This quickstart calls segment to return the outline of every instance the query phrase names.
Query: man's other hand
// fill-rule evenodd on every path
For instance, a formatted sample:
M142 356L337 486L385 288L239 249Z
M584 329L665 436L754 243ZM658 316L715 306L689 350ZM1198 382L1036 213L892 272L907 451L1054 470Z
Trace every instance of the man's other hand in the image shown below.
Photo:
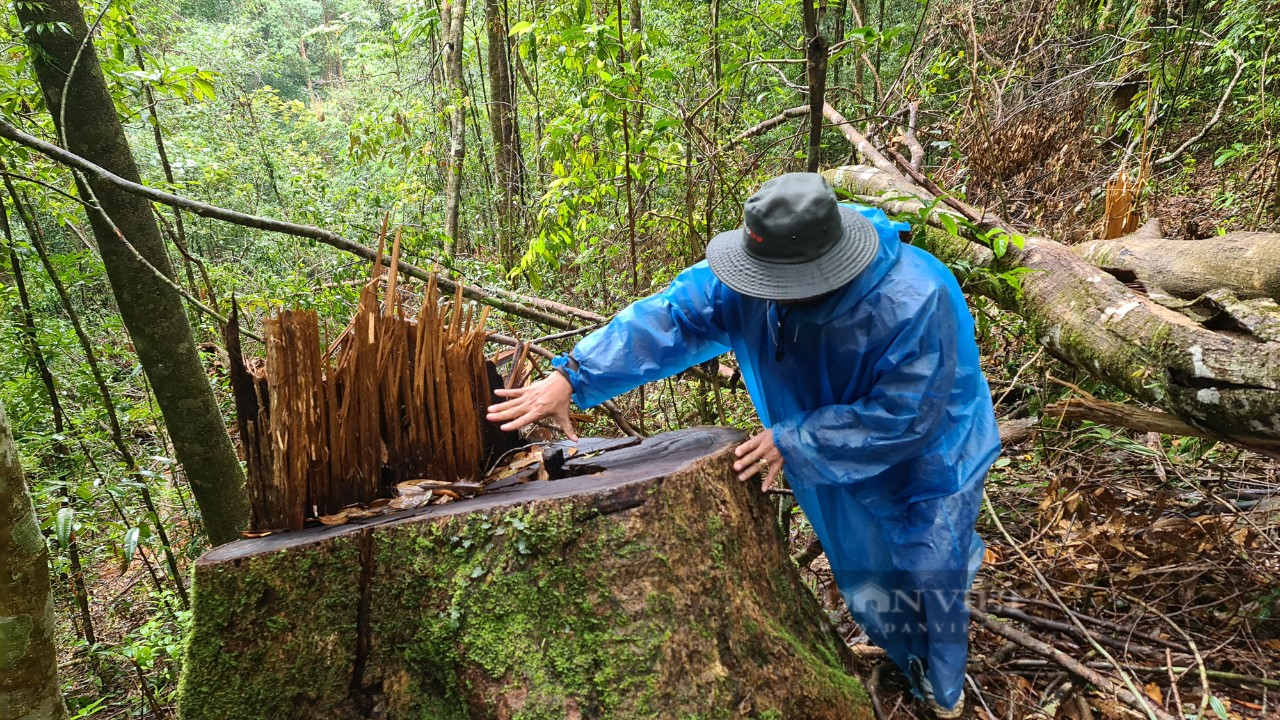
M545 378L523 388L495 390L495 394L508 400L488 407L487 418L491 422L502 422L501 429L505 431L515 431L544 418L553 418L571 441L577 441L578 437L569 416L569 409L573 390L568 380L560 372L554 372Z
M758 472L763 472L765 476L761 486L762 491L767 491L773 487L777 476L782 468L784 460L780 452L775 446L771 429L766 429L735 448L735 455L739 458L734 464L734 470L739 473L739 481L745 481Z

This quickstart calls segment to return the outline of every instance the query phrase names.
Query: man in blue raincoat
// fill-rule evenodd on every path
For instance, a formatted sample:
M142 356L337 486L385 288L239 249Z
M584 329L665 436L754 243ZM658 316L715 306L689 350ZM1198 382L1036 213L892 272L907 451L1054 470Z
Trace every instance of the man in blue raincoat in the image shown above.
M744 480L760 469L770 484L783 466L794 495L826 552L835 579L855 620L909 677L915 693L942 719L960 716L968 645L968 614L965 599L985 550L974 529L986 472L1001 450L988 387L980 370L973 321L954 277L938 259L898 240L906 224L891 222L880 210L840 204L820 174L791 173L766 182L744 207L744 227L716 236L708 246L707 259L682 272L665 291L636 302L555 362L558 372L526 388L498 392L508 399L489 408L489 418L508 431L551 416L576 440L568 415L570 399L585 408L733 350L765 430L737 447L735 469Z

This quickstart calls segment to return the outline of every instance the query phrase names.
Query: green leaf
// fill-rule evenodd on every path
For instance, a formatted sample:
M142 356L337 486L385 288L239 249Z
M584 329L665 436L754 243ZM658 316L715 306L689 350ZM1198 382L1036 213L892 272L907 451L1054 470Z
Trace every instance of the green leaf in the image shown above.
M528 32L534 28L534 23L527 21L521 21L512 26L508 36L513 37L522 35Z
M55 519L55 534L60 547L65 550L68 547L73 530L74 524L74 511L70 506L65 506L59 509Z
M1211 695L1209 699L1209 704L1217 716L1223 720L1228 720L1228 715L1226 707L1220 699L1215 696Z
M140 529L136 526L126 531L123 541L124 565L127 567L132 561L139 543L140 535Z
M938 218L941 223L950 235L958 237L958 229L954 218L950 215L946 213L939 213Z

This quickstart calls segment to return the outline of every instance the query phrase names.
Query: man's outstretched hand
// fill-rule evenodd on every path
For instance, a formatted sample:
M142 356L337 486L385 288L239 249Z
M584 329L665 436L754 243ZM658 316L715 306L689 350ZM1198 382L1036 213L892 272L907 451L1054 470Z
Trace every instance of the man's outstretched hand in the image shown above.
M784 460L780 452L774 444L772 429L765 429L737 447L734 454L739 458L734 464L734 470L739 473L739 481L746 481L758 472L763 472L765 476L761 486L762 491L767 491L773 487L777 476L782 468Z
M505 431L515 431L544 418L553 418L571 441L577 441L578 437L569 416L569 409L573 390L568 380L560 372L554 372L545 378L522 388L496 390L495 394L509 400L489 406L487 416L489 422L502 422L501 429Z

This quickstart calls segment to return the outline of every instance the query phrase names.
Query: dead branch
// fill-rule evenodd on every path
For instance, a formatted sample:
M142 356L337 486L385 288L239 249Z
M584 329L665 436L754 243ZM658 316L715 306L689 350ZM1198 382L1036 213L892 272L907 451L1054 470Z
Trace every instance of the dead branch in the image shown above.
M1102 644L1110 646L1125 652L1140 652L1157 653L1157 648L1136 644L1100 633L1087 630L1083 631L1072 624L1061 622L1031 614L1019 609L1002 605L995 605L984 608L989 612L998 617L1018 621L1077 638L1087 635Z
M809 107L805 105L786 109L781 113L750 128L741 133L719 150L723 152L732 149L745 140L762 134L792 119L802 117L809 113Z
M1068 399L1046 407L1044 411L1047 417L1061 417L1068 420L1086 421L1144 432L1154 432L1162 434L1205 438L1234 443L1268 457L1280 459L1280 447L1273 443L1243 439L1231 439L1209 430L1195 427L1169 413L1148 410L1124 404L1082 397Z
M882 171L897 180L906 183L905 179L892 163L871 144L869 140L855 129L852 124L829 104L824 104L823 111L825 116L845 137L861 155Z
M1172 716L1140 699L1131 692L1117 686L1096 670L1068 655L1049 644L1035 638L1007 623L1002 622L980 610L971 609L971 616L974 622L996 635L1012 642L1051 661L1108 694L1114 696L1126 705L1142 713L1160 720L1175 720Z
M1236 71L1221 97L1213 115L1195 135L1188 139L1174 151L1153 161L1153 167L1160 167L1174 162L1180 158L1188 148L1202 140L1220 121L1224 110L1243 72L1245 65L1241 56L1229 47L1219 45L1220 49L1231 56L1236 64ZM1213 47L1210 43L1199 42L1198 45Z
M316 240L370 261L378 261L377 251L328 230L266 217L251 215L211 205L126 180L75 154L25 133L6 122L0 121L0 136L41 153L54 160L122 190L168 206L184 209L201 216L252 228ZM465 285L463 291L465 297L510 314L563 330L576 329L575 324L559 316L503 298L496 293ZM397 267L406 275L426 282L436 274L401 260ZM438 275L437 283L442 290L452 292L460 285L455 281ZM549 301L541 301L544 306L560 305ZM390 264L389 258L382 258L383 263ZM514 293L502 292L509 296Z
M903 136L903 141L910 151L910 158L909 167L918 173L922 170L925 152L916 135L917 121L917 116L919 105L918 100L908 104L908 117L907 126Z

